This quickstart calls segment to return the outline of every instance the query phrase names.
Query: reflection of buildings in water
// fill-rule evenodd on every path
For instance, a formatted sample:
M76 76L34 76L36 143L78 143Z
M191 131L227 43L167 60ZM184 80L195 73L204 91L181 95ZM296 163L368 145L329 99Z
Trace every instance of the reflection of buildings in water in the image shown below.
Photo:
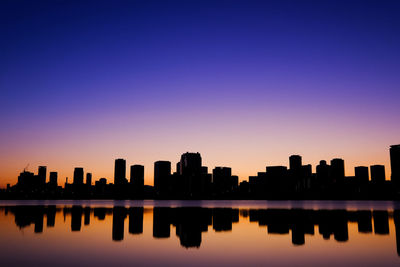
M153 207L153 238L169 238L171 225L176 228L176 235L179 239L181 246L188 248L193 247L200 247L202 240L202 233L208 231L208 227L212 225L214 232L227 231L232 231L232 224L239 221L239 215L251 222L256 222L261 226L266 226L268 234L292 234L292 245L305 245L305 234L314 235L315 226L318 226L319 233L326 239L330 239L332 235L336 241L345 242L349 240L348 223L353 222L357 224L359 233L373 233L383 235L389 234L389 219L392 215L386 210L363 210L357 211L335 210L272 209L247 209L217 208L201 208L181 207L175 208ZM129 217L129 234L143 234L143 216L145 211L143 207L134 207L94 208L78 206L59 208L52 206L8 206L0 209L5 215L14 214L15 225L22 229L33 224L35 233L42 233L44 225L44 216L47 220L46 227L55 227L57 213L62 211L65 217L71 216L71 231L81 231L83 217L84 225L89 225L91 214L100 221L104 220L108 216L112 216L112 240L119 241L124 240L124 220ZM394 210L393 215L397 248L397 252L400 257L400 210Z
M174 209L163 207L154 207L153 212L153 237L156 238L169 238L170 236L170 222L171 224L170 215L170 211Z
M84 225L86 226L90 225L90 217L91 211L90 207L85 207L84 210Z
M362 210L364 211L357 211L357 218L358 228L358 232L363 233L371 233L372 231L372 215L371 211L367 210Z
M143 232L143 218L144 208L142 207L132 207L130 208L129 209L129 233L132 234L142 234Z
M346 216L347 212L344 210L324 210L316 214L319 217L315 224L318 224L319 228L319 232L323 237L325 239L330 239L330 236L333 235L334 239L340 242L344 242L348 240L348 220Z
M113 215L112 234L112 240L115 241L122 241L124 237L124 221L126 217L127 213L127 212L126 208L122 207L114 207L113 210Z
M239 220L239 210L237 209L225 208L214 208L213 211L213 228L216 232L221 231L231 231L232 229L232 223L240 221Z
M389 230L388 213L387 211L379 210L377 211L373 211L374 229L375 234L385 235L389 234Z
M71 231L80 231L81 229L81 224L83 211L82 206L73 206L71 209Z
M201 242L202 238L202 232L208 232L208 226L212 224L212 213L211 209L205 208L190 208L184 207L182 208L176 208L174 214L173 219L173 223L176 228L176 235L179 237L181 246L188 248L191 247L200 247Z
M54 227L55 225L55 220L57 209L55 205L52 205L47 207L47 212L48 210L46 217L47 215L47 227Z
M99 220L105 220L106 215L107 211L107 208L103 208L99 207L101 208L95 208L93 209L94 217L95 217Z
M396 241L397 249L397 253L399 257L400 255L400 212L399 210L395 210L393 213L393 216L395 228Z

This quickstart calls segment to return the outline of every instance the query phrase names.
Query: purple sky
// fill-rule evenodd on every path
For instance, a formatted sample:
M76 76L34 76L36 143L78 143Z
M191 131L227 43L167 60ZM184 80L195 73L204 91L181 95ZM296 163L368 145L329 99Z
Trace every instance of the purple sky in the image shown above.
M388 177L390 173L388 146L400 142L400 87L400 1L1 1L0 6L0 167L0 186L15 182L19 172L30 162L30 171L36 171L38 165L47 165L50 170L59 171L62 184L66 176L71 177L74 166L81 166L94 173L94 179L113 176L113 160L118 157L126 158L129 164L145 164L147 184L152 184L153 162L160 159L176 162L182 153L189 151L200 152L209 168L228 165L243 180L270 165L287 165L289 154L301 154L305 163L315 164L321 159L329 160L335 156L346 159L346 173L351 176L355 165L385 164Z

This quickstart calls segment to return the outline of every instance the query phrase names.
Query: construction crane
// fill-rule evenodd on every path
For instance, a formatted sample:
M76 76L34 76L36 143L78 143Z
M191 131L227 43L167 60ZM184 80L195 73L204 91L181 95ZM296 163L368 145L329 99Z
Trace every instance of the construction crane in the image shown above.
M29 166L29 162L24 169L24 172L26 172Z

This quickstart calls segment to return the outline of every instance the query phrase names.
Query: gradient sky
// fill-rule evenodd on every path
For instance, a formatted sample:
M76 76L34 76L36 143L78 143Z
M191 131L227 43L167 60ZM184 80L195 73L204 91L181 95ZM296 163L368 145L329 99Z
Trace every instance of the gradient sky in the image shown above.
M153 184L153 163L157 160L171 160L174 168L181 154L187 151L202 153L204 164L211 169L217 166L230 166L241 181L264 170L266 165L288 165L289 154L303 155L303 162L313 164L313 170L320 159L345 158L346 175L354 175L354 165L384 164L390 176L389 145L400 143L400 1L113 1L34 1L2 0L0 7L0 187L15 183L18 175L29 162L28 170L36 172L39 165L47 165L49 171L59 171L59 185L69 176L72 181L73 168L79 166L93 173L94 180L104 177L113 178L114 158L127 158L127 164L145 164L145 184Z

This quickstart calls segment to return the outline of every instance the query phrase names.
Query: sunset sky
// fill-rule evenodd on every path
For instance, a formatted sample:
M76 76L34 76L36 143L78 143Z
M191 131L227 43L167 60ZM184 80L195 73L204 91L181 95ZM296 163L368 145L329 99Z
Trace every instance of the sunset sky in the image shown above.
M39 165L46 165L49 171L59 171L59 184L64 184L66 176L72 180L74 166L93 173L94 181L105 176L112 183L115 158L126 158L127 165L140 164L145 166L145 184L153 185L153 163L158 160L170 160L173 168L183 152L200 152L209 172L216 166L232 166L232 173L244 180L271 165L287 165L290 154L302 154L304 163L315 165L322 159L329 161L336 156L345 159L346 175L354 175L354 166L384 164L388 180L390 176L389 146L400 142L400 1L113 1L36 1L2 0L0 7L0 187L15 183L19 173L29 164L28 170L36 172Z

